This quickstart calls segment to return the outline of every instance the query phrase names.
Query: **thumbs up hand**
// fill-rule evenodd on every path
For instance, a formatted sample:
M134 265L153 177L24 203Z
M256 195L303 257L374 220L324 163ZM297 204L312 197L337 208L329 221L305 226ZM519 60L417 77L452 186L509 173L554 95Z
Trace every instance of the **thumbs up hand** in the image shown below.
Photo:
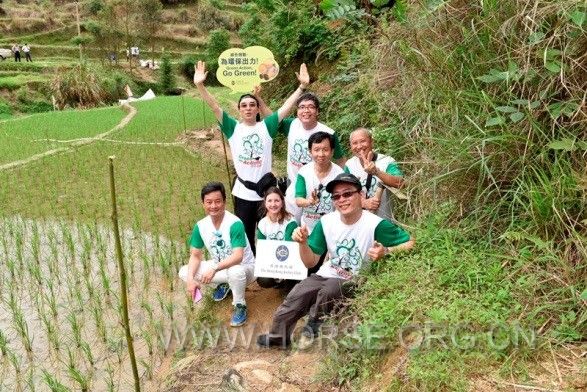
M371 247L369 249L367 253L370 259L374 261L375 261L381 258L385 255L386 251L386 249L382 244L377 241L375 241Z
M306 243L309 235L308 227L304 224L302 224L302 226L295 229L292 234L292 239L297 242L300 243Z

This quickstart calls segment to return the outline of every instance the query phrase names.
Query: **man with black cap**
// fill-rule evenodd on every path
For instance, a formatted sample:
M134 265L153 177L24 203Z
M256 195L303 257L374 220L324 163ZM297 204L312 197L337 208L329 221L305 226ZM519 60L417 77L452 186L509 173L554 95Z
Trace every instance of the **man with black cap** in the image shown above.
M362 209L361 182L356 176L343 172L327 184L326 188L332 195L336 211L323 216L309 235L305 224L293 231L292 239L300 244L300 256L307 268L315 266L321 255L327 251L330 256L318 271L295 286L274 314L272 326L269 334L258 335L257 344L262 347L289 347L292 332L297 321L305 315L310 314L306 328L310 329L309 333L316 336L324 316L331 311L335 302L343 296L342 284L351 279L368 260L378 260L390 251L407 250L413 247L414 241L406 231L387 220L383 219L368 211Z

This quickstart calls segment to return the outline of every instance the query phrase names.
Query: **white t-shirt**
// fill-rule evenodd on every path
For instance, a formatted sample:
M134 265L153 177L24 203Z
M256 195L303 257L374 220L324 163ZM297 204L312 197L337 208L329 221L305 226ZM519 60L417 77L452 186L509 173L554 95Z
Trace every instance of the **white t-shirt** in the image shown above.
M223 111L223 119L220 128L228 139L229 144L236 172L239 177L246 181L257 182L266 174L271 171L272 165L272 149L273 137L276 135L279 123L277 111L273 113L262 121L258 122L253 126L248 126L235 120ZM248 189L237 179L231 193L238 198L250 201L259 201L263 199L253 190Z
M190 246L199 249L206 248L212 260L219 262L225 259L231 255L233 248L243 248L243 258L240 264L253 264L255 261L250 245L246 236L244 226L241 220L229 211L225 211L224 217L218 230L213 224L211 217L207 216L196 223L194 227L190 241Z
M354 156L345 163L344 171L354 175L361 181L363 194L364 192L367 198L373 197L381 181L375 176L371 176L371 184L367 192L367 180L368 174L364 169L358 156ZM378 153L375 161L375 165L379 170L394 176L403 176L395 160L391 157ZM381 198L379 207L376 214L385 219L392 220L392 200L390 192L387 188L384 188Z
M311 231L322 215L334 211L334 207L330 193L326 191L326 185L338 175L343 172L341 167L332 162L330 172L321 180L315 175L315 162L310 162L302 167L298 172L296 183L296 188L295 197L307 198L315 191L319 200L318 204L302 208L302 214L301 223L307 225L309 233Z
M286 219L281 223L272 221L266 216L259 221L257 229L257 238L260 239L288 241L291 241L291 235L293 231L297 225L297 223L293 217Z

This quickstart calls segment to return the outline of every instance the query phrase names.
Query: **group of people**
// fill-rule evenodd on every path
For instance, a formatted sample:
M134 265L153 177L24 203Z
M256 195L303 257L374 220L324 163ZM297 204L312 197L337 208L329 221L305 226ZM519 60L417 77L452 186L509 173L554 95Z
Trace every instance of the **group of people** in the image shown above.
M234 214L226 210L226 190L221 182L212 182L205 185L200 194L206 216L195 224L190 241L190 256L188 264L180 268L179 277L186 282L187 290L193 296L202 285L214 285L213 299L220 302L232 292L234 310L231 320L231 326L242 326L247 320L245 293L246 286L256 280L261 287L268 288L281 284L277 279L254 277L254 259L269 256L256 253L255 240L296 241L299 245L300 258L308 270L308 277L296 284L275 312L269 333L257 336L257 345L264 347L286 347L290 345L292 332L298 320L308 314L305 333L316 337L319 333L321 324L337 302L353 284L353 278L366 263L380 259L389 252L413 248L414 240L407 232L390 220L392 216L389 187L400 187L404 184L403 176L396 162L391 157L374 152L372 135L368 129L360 128L350 134L350 148L354 156L345 162L340 142L335 131L318 121L320 102L316 95L305 90L311 81L305 64L301 64L297 78L300 84L277 111L272 112L259 95L259 91L241 96L238 102L239 121L225 112L204 85L207 75L205 63L199 61L195 68L194 82L202 98L212 109L229 144L237 176L233 186ZM284 194L275 184L275 177L272 172L272 147L274 138L281 132L287 136L287 172L289 185ZM298 108L296 117L287 117L294 106ZM204 260L204 248L211 258Z
M30 52L30 47L27 42L25 44L21 46L21 45L14 43L11 49L13 53L15 61L16 62L21 62L21 50L23 54L24 53L25 58L27 62L32 62L32 60Z

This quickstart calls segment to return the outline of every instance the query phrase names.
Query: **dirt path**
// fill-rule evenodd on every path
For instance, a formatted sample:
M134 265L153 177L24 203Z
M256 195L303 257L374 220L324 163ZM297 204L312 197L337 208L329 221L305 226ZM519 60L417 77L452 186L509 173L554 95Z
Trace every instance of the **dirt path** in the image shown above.
M113 128L103 133L93 137L68 140L53 140L53 141L65 143L71 143L69 146L50 150L39 154L34 155L28 158L21 160L10 162L6 164L0 165L0 171L7 170L22 166L46 157L70 151L75 147L86 145L96 141L101 140L108 136L112 133L125 127L134 117L137 112L136 108L127 104L122 105L124 110L128 111L128 114Z

